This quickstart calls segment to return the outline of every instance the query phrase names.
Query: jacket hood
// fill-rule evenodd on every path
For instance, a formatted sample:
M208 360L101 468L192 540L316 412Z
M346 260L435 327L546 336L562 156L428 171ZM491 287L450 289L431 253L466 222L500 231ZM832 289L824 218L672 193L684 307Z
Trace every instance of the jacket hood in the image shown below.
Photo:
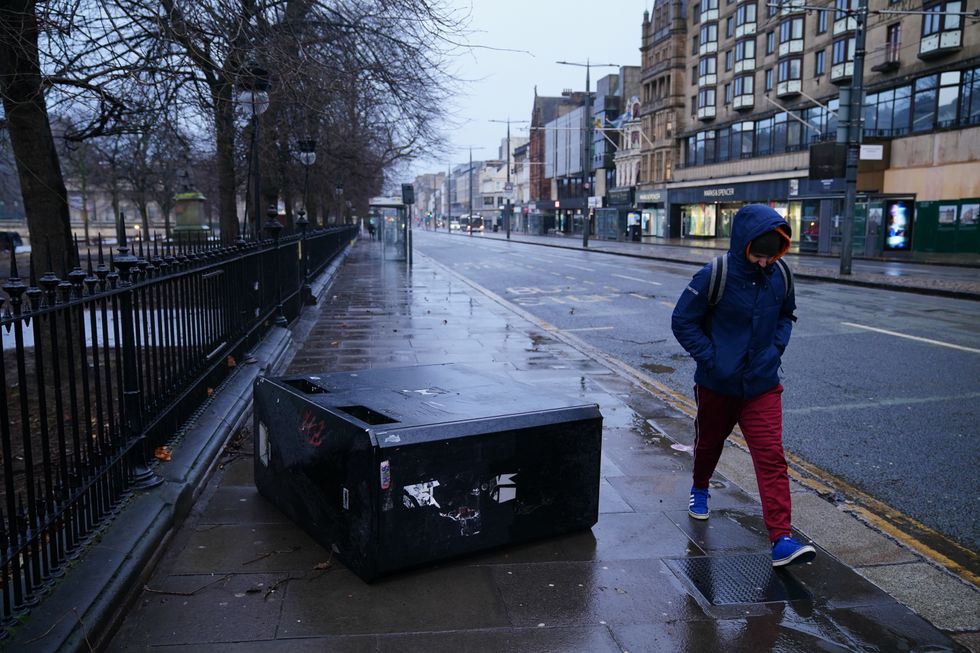
M775 258L783 256L790 247L791 229L786 220L770 207L763 204L750 204L741 208L733 218L729 252L736 260L744 260L747 249L752 240L769 231L777 230L784 239L780 251Z

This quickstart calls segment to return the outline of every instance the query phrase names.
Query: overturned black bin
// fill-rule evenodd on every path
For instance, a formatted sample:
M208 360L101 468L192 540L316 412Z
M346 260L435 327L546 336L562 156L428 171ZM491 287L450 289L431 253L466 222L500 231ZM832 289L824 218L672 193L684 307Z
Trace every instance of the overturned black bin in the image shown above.
M597 523L602 418L596 404L576 405L573 400L541 395L537 389L462 366L448 364L280 378L259 378L255 385L255 480L258 491L367 582L387 573L467 553L588 528Z

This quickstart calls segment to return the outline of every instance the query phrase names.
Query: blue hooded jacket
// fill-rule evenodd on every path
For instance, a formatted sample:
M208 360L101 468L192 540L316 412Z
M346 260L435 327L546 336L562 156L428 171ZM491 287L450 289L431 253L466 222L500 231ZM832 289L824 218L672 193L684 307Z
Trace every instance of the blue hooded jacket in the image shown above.
M726 285L720 301L712 308L707 304L711 264L698 271L677 302L672 315L672 329L676 339L696 361L695 383L719 393L748 399L758 396L778 385L781 356L790 339L796 305L792 288L787 292L782 275L771 264L764 268L750 263L746 256L750 242L768 231L779 230L783 235L783 245L776 259L789 249L791 231L788 224L776 211L763 204L750 204L740 209L733 219Z

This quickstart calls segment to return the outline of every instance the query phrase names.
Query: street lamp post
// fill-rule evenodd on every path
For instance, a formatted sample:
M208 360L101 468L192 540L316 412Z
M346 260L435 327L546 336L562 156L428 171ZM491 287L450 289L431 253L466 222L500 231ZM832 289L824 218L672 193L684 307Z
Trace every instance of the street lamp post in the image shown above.
M508 117L505 121L491 119L490 122L503 123L507 123L506 150L506 181L505 190L506 194L505 217L506 238L509 240L511 235L511 225L512 207L510 195L513 189L511 182L510 175L511 162L510 127L512 121ZM514 121L513 122L526 124L530 121Z
M250 149L250 182L252 193L251 215L246 201L246 214L243 218L241 241L244 241L247 221L250 214L258 228L259 222L259 208L261 204L260 167L258 156L258 150L260 127L259 117L268 109L269 103L268 89L270 85L267 71L254 63L248 66L244 75L239 82L240 90L238 96L239 103L248 106L251 112L253 125Z
M586 85L585 89L586 97L585 114L586 128L585 160L583 164L584 185L587 191L593 191L592 184L590 180L592 173L593 120L592 113L592 96L590 90L590 67L610 67L619 68L618 64L591 64L588 59L585 63L557 61L556 64L582 67L586 67ZM583 247L588 247L589 233L591 226L591 207L586 207L583 223Z
M468 204L469 220L468 227L470 236L473 236L473 193L472 174L473 170L472 153L472 146L469 150L468 186Z
M280 256L279 245L280 235L283 227L278 218L278 213L277 206L270 206L267 210L267 219L263 227L270 235L274 240L274 249L273 253L274 259L274 274L276 281L276 295L277 303L274 324L284 327L288 325L288 321L284 313L282 302L282 281L280 275Z
M853 62L853 72L850 88L842 87L840 93L840 102L839 111L846 109L847 118L844 216L839 271L841 275L850 275L852 271L853 232L859 157L863 133L863 72L866 42L868 11L866 0L859 0L856 12L857 30L855 37L855 50Z
M338 216L335 216L335 220L337 224L343 224L344 220L336 218L343 218L343 201L344 187L342 182L338 180L335 186L335 194Z
M446 224L447 228L447 233L451 233L452 210L451 206L452 200L452 165L450 161L448 165L447 170L446 192L445 194L447 210Z
M309 173L312 166L316 161L316 141L312 139L298 141L298 150L297 157L304 167L304 180L303 209L315 221L315 216L309 214L308 199L308 195Z

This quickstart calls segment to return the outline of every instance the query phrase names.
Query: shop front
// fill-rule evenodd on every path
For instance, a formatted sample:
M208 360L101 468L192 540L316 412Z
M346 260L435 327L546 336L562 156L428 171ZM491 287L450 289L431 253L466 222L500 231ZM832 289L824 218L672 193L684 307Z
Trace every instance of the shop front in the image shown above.
M670 189L670 212L679 216L680 238L703 239L730 239L734 216L744 205L761 203L770 206L786 219L792 230L794 243L799 241L802 203L794 198L798 180L782 179L732 184L724 186L708 186Z
M668 190L641 190L637 192L636 202L640 210L641 218L641 232L643 237L658 238L665 238L678 237L680 233L680 220L672 226L668 209Z

